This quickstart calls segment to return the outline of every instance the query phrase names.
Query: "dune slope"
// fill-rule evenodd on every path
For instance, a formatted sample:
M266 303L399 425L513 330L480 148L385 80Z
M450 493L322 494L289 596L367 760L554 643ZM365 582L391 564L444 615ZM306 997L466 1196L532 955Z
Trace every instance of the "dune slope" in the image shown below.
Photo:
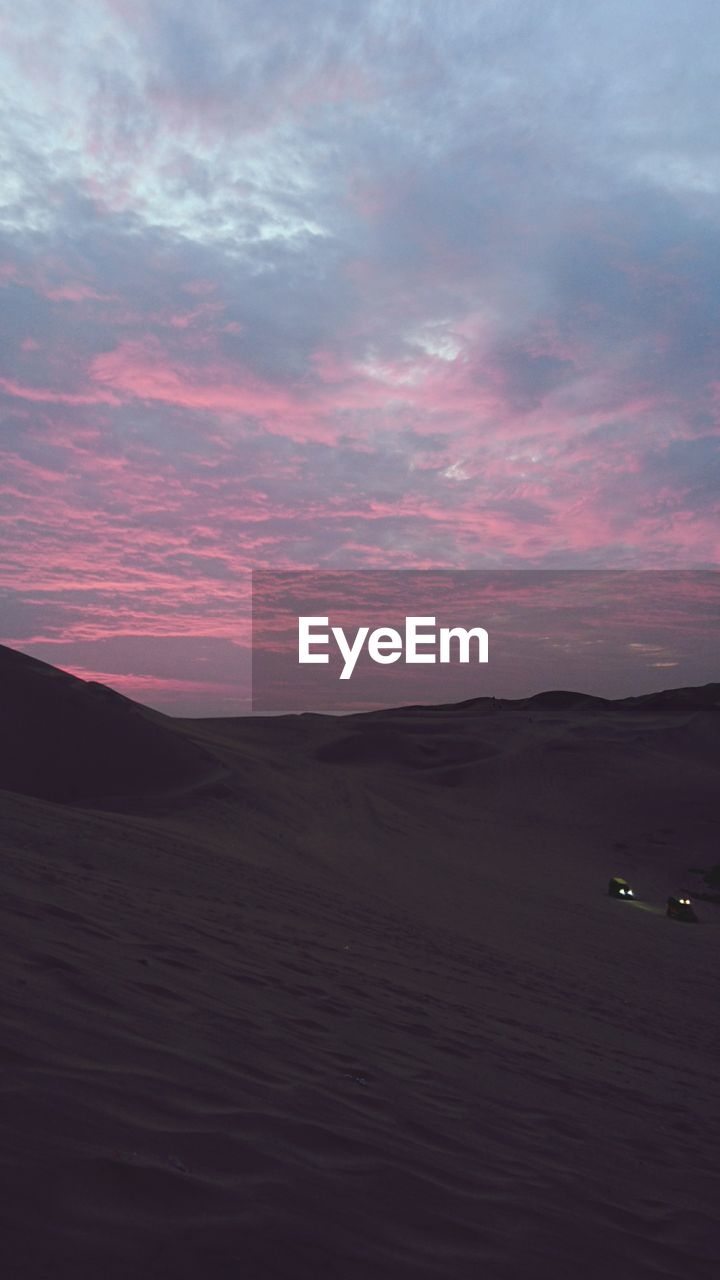
M90 809L4 791L0 861L4 988L0 1025L3 1107L0 1177L4 1247L13 1252L13 1277L272 1278L519 1280L572 1276L714 1280L718 1272L718 1037L716 981L720 951L720 916L704 904L696 928L666 920L662 901L711 861L716 848L719 712L716 685L687 697L625 704L565 697L407 709L362 717L178 722L166 732L210 764L221 782L138 795ZM614 872L634 881L637 903L611 901L604 890Z
M46 799L67 801L141 793L198 783L217 767L201 750L175 731L168 718L151 712L105 686L77 678L19 652L0 645L0 689L2 696L2 724L0 732L0 778L5 788Z

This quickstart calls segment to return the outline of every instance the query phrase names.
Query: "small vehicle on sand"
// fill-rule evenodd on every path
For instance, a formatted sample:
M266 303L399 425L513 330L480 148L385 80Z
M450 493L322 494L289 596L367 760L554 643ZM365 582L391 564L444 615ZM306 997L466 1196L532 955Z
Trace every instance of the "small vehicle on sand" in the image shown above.
M610 879L608 887L608 892L609 896L617 898L634 898L634 891L628 883L623 877L615 876Z
M683 896L679 897L671 896L667 898L667 907L666 914L668 918L675 919L686 922L698 922L698 918L694 910L689 896Z

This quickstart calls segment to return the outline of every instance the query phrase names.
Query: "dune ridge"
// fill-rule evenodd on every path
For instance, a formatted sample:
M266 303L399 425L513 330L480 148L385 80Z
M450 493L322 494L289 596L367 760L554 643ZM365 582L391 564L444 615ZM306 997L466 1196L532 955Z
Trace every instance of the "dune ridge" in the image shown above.
M83 680L5 646L0 646L0 688L2 692L2 729L0 733L0 785L9 790L61 802L117 796L196 785L217 772L217 762L175 730L172 720L136 703L104 685Z

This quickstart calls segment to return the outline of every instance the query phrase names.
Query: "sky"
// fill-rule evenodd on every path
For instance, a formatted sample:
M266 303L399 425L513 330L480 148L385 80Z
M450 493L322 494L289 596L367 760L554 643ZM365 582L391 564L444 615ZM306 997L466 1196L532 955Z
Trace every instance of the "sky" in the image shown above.
M0 641L169 711L229 715L247 707L251 569L714 569L719 559L720 115L720 10L713 0L549 0L542 4L511 0L204 0L28 0L0 8L0 425Z

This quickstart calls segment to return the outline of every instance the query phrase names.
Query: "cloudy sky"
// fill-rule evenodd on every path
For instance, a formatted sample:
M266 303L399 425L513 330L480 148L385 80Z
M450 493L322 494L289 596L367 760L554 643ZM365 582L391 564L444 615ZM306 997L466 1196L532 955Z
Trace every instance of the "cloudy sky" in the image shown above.
M720 248L718 136L720 11L714 0L546 0L203 0L25 0L0 14L3 161L0 176L0 391L2 398L0 640L170 710L233 712L246 698L250 568L686 568L718 565Z

